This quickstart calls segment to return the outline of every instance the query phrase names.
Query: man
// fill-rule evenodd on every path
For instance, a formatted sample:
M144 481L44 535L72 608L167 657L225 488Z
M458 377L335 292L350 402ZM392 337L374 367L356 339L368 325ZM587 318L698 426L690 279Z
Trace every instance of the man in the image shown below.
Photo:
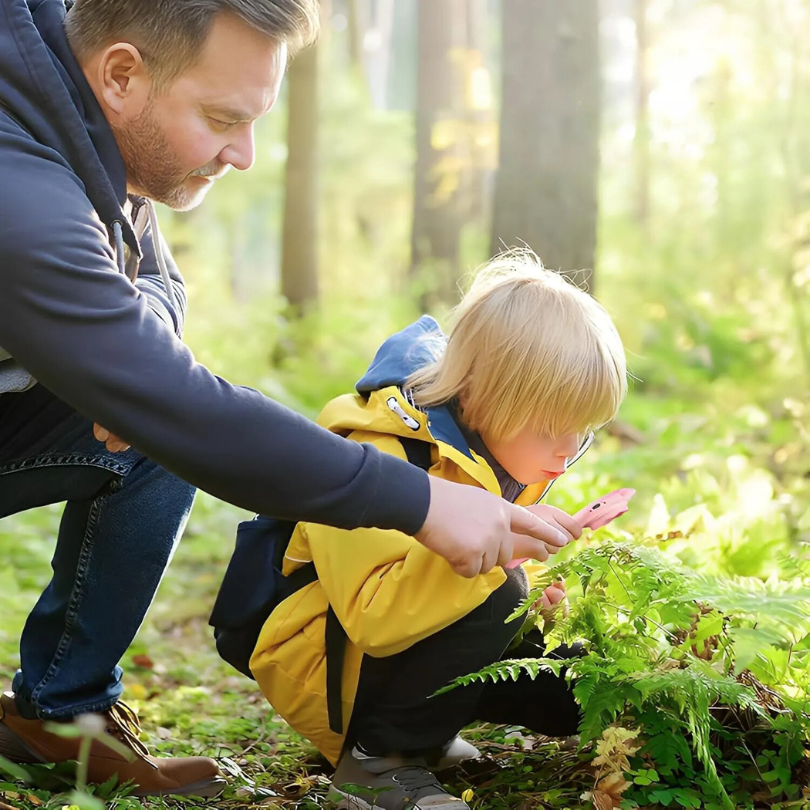
M571 538L567 531L483 492L442 481L369 447L343 441L252 390L231 386L197 363L180 340L186 303L182 281L157 228L151 199L181 210L192 208L230 167L246 170L254 160L253 125L276 101L289 54L316 37L317 0L75 0L0 0L0 517L46 503L67 501L53 561L54 576L26 623L21 642L21 666L10 693L0 698L0 755L18 761L61 761L77 757L77 742L45 731L44 720L61 721L94 712L103 730L129 747L131 758L95 743L90 760L90 781L133 780L138 794L216 794L223 782L213 761L205 758L153 758L139 741L137 719L122 703L120 658L138 630L188 516L195 486L252 511L346 528L373 526L407 532L441 555L459 572L471 576L517 556L542 558Z

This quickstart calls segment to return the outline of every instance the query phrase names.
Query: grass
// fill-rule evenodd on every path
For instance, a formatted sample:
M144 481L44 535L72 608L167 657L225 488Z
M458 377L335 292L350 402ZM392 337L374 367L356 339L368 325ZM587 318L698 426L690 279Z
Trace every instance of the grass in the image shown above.
M202 494L198 499L185 536L142 629L125 657L125 700L139 712L150 748L158 755L205 755L217 757L230 775L228 787L218 800L135 800L122 787L96 792L112 810L187 808L324 808L332 770L325 760L275 714L250 681L229 669L216 655L207 618L232 547L235 525L245 514ZM601 492L628 485L639 490L630 513L622 519L622 528L638 536L655 536L679 525L652 526L665 500L673 516L696 504L706 504L722 521L687 540L670 542L670 551L691 566L711 571L741 571L765 578L810 541L807 479L788 468L775 470L775 489L759 504L764 485L762 475L778 439L724 411L722 418L711 418L697 431L677 413L662 416L657 404L638 397L627 404L634 422L643 426L649 442L633 447L621 438L600 437L599 446L566 475L565 485L555 487L553 503L572 512ZM476 809L586 807L580 796L594 786L593 770L569 747L518 728L483 725L466 729L464 736L477 744L486 756L441 775L449 788ZM9 683L18 664L18 638L27 614L50 576L49 564L61 508L48 507L0 521L0 680ZM4 779L0 766L0 810L73 807L71 794L48 791L53 785L39 781L36 790ZM686 462L701 453L699 470ZM750 461L741 464L740 447L745 447Z
M217 757L229 775L229 786L218 800L137 800L124 789L112 789L102 797L111 810L178 808L315 808L324 807L332 769L316 750L287 726L258 692L254 683L234 672L217 657L207 619L231 547L234 528L243 513L204 495L199 497L186 533L144 625L125 657L125 700L139 713L151 751L158 755L204 755ZM592 776L571 750L562 750L557 742L525 734L523 729L485 726L469 728L464 736L478 744L486 756L483 760L466 764L442 776L457 795L471 790L471 806L491 808L579 807L579 795L592 784ZM0 558L6 562L0 574L0 678L8 685L19 662L17 641L27 614L50 576L49 563L60 513L59 507L48 507L0 521ZM71 795L4 781L0 771L0 809L73 807ZM53 775L35 768L38 784L53 787L46 778Z

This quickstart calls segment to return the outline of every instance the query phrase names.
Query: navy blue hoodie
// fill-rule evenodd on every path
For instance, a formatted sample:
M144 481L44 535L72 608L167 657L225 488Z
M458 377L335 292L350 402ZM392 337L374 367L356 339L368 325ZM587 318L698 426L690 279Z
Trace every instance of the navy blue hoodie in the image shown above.
M2 366L21 368L64 401L185 480L226 501L260 513L348 528L376 526L414 534L424 522L429 504L428 478L423 471L368 446L342 440L253 390L228 384L199 364L180 340L185 299L181 279L172 260L167 262L174 294L169 295L157 267L155 244L166 245L149 227L139 239L122 207L127 203L126 171L113 134L65 39L65 0L0 0L0 341ZM118 270L124 240L129 253L142 257L136 283Z

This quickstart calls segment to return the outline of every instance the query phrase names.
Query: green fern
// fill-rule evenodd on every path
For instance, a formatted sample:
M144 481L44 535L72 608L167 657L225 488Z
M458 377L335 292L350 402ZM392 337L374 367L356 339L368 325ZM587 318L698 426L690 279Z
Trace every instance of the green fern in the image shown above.
M497 662L474 673L462 676L456 679L451 683L437 691L431 696L437 696L448 692L460 686L466 686L476 682L480 683L506 681L517 681L522 674L528 675L531 679L535 679L542 670L550 671L559 676L561 669L578 659L568 659L535 658L531 659L511 659Z
M585 639L587 654L579 659L507 659L459 679L436 694L473 682L514 680L525 675L534 679L543 668L560 675L564 667L582 711L580 748L587 748L614 722L639 730L646 741L643 751L658 767L666 786L687 790L700 789L714 806L732 808L740 797L726 791L727 784L744 784L744 769L758 765L738 729L725 729L715 716L758 718L755 725L760 754L775 763L767 775L777 780L774 795L792 788L789 775L810 745L810 704L805 683L777 698L786 709L777 715L762 708L753 690L732 675L753 659L759 662L758 672L773 674L772 682L789 683L792 652L798 646L810 647L810 585L801 566L791 569L796 575L788 582L765 582L751 578L723 578L694 573L650 546L611 541L581 549L581 553L545 572L510 619L525 614L524 630L533 629L540 620L532 608L555 577L577 578L583 594L573 601L568 615L558 612L551 627L544 627L548 653L559 645ZM783 656L779 669L764 654L768 649ZM722 758L744 757L734 766L720 758L719 744L723 744ZM639 805L654 802L638 787Z

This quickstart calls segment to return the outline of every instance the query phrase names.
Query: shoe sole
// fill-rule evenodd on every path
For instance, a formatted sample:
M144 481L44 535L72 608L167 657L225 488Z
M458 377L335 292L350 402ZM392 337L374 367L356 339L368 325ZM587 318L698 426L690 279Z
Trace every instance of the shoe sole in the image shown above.
M163 791L135 791L132 795L138 798L165 796L192 796L202 798L214 798L220 795L228 783L223 777L212 777L207 779L196 782L190 785L171 790Z
M20 765L45 763L44 759L31 749L7 726L0 721L0 757ZM164 795L197 796L201 798L214 798L222 792L227 783L224 778L217 776L196 782L171 791L137 791L132 794L140 798Z
M377 805L368 803L368 802L354 795L345 793L333 787L328 797L329 805L337 810L386 810ZM465 808L469 809L468 805L459 802L459 800L437 803L429 805L429 810L462 810Z
M24 743L8 726L0 721L0 756L14 763L23 765L28 764L39 764L45 761Z
M382 810L376 805L370 804L364 800L356 796L333 789L328 796L329 806L335 808L335 810Z

